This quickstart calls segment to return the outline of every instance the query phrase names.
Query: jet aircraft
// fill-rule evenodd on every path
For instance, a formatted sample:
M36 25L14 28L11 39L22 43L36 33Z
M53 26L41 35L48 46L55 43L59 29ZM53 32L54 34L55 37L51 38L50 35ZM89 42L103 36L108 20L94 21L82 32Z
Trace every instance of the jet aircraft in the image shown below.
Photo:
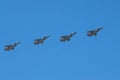
M37 39L34 40L34 45L43 44L46 39L50 37L51 36L44 36L43 38Z
M15 47L19 44L20 44L20 42L16 42L16 43L8 45L5 46L4 50L7 51L14 50Z
M92 36L96 36L99 31L103 29L103 27L100 27L95 30L90 30L87 32L87 36L91 37Z
M68 34L70 35L60 36L60 40L61 42L70 41L71 37L72 37L78 32L74 32L72 33Z

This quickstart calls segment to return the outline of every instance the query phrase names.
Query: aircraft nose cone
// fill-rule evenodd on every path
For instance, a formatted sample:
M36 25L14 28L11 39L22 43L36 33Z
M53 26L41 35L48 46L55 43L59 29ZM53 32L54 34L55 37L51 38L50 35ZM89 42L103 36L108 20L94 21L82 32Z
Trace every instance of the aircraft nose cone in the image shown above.
M88 31L87 36L91 36L91 33L89 32Z
M38 44L38 40L37 42L35 39L34 44Z
M4 50L8 50L8 47L5 47Z

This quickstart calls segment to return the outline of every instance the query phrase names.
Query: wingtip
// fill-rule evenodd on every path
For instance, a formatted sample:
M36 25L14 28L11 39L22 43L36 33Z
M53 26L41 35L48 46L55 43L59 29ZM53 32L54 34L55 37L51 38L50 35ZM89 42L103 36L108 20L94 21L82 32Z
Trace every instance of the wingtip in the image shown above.
M99 29L103 29L104 27L105 26L100 26Z

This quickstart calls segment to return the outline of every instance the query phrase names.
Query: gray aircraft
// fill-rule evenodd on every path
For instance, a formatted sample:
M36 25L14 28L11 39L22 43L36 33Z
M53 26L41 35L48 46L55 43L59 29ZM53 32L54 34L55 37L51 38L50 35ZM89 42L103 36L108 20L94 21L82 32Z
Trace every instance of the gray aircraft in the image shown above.
M97 28L96 30L91 30L87 32L87 36L88 36L92 37L90 36L96 36L99 31L103 29L103 27L99 27L101 28Z
M6 45L4 49L5 51L14 50L15 47L19 44L20 44L20 42L16 42L16 43L8 45Z
M60 36L60 40L61 42L70 41L71 37L72 37L78 32L74 32L68 35L62 36Z
M34 42L35 45L42 44L43 44L46 39L50 37L51 36L44 36L44 37L39 39L35 39Z

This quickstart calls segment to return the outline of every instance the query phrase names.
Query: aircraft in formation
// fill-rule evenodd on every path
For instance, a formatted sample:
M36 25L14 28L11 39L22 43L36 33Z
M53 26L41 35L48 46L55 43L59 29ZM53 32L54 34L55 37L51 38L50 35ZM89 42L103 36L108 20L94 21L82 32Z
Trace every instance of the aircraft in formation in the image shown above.
M62 36L60 36L60 40L61 42L70 41L71 37L72 37L78 32L74 32L68 35Z
M99 27L101 28L97 28L96 30L91 30L87 32L87 35L91 37L92 36L96 36L99 31L103 29L103 27Z
M69 35L60 36L60 40L61 42L70 41L71 38L75 35L76 35L77 32L72 32L74 33L70 33ZM96 36L99 31L103 29L103 27L100 27L94 30L90 30L87 32L87 36L92 37L92 36ZM46 39L50 37L51 36L44 36L43 38L35 39L34 41L34 45L36 45L43 44ZM20 44L20 42L16 42L16 43L8 45L5 46L4 50L7 51L14 50L15 47Z
M15 47L20 44L20 42L16 42L16 43L8 45L5 46L4 50L7 51L14 50Z
M43 38L37 39L34 40L34 45L43 44L46 39L50 37L51 36L44 36Z

